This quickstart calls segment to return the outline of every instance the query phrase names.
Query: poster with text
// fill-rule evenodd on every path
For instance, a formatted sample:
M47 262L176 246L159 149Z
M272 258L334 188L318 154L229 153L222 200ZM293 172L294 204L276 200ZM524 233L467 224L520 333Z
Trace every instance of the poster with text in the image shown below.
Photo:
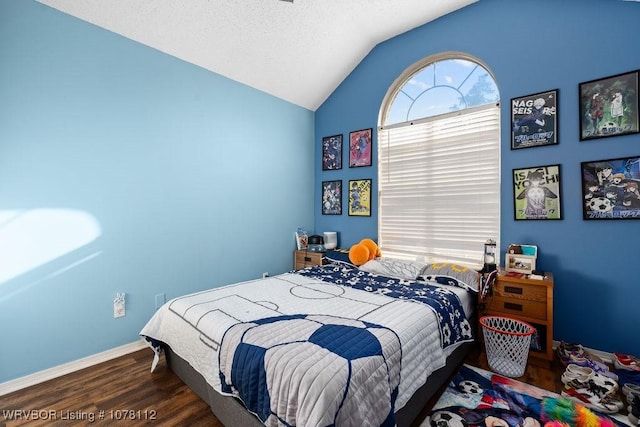
M516 220L545 220L562 219L561 204L561 188L560 165L549 165L528 168L514 169L513 174L514 198L514 215Z
M640 156L584 162L581 163L583 207L583 219L587 220L608 219L612 220L623 219L640 219Z
M371 166L372 162L372 128L350 132L349 137L349 168Z
M638 71L627 73L582 83L579 86L580 120L580 140L587 140L635 133L639 133L638 90Z
M349 180L349 203L348 216L371 216L371 193L372 179L362 179L358 180Z
M558 117L557 104L558 90L552 90L550 91L511 99L512 149L516 149L556 144L558 143L558 133L557 129Z

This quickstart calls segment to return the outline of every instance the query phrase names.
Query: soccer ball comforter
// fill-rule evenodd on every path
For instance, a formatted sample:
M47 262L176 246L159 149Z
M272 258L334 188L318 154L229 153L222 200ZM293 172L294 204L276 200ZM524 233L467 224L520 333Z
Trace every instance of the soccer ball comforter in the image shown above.
M401 408L434 370L444 366L446 358L459 343L472 340L471 329L460 300L467 293L459 288L409 282L331 266L318 266L300 271L222 287L174 299L157 311L140 333L159 351L161 342L169 345L175 353L191 364L216 391L240 398L248 409L267 425L319 426L324 425L394 425L394 412Z

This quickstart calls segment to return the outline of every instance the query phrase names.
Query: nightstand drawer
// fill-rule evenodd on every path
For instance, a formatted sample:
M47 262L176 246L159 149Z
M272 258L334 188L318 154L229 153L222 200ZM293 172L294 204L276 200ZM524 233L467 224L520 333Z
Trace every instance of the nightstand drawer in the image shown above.
M494 289L494 293L496 297L503 297L513 299L520 299L528 301L532 301L545 302L547 297L547 290L544 286L498 281Z
M503 313L507 315L512 315L523 316L542 320L546 320L547 316L547 306L545 302L540 302L522 299L518 299L510 297L505 297L494 294L490 304L489 311L496 314Z
M508 275L502 272L497 277L491 292L481 304L481 315L488 315L505 316L530 323L537 330L540 347L531 350L528 361L540 363L548 367L554 356L553 345L553 295L554 281L552 272L545 272L542 280L531 279L523 275Z
M311 266L319 265L323 265L323 259L324 253L318 252L311 252L304 250L296 250L294 258L294 269L296 270Z

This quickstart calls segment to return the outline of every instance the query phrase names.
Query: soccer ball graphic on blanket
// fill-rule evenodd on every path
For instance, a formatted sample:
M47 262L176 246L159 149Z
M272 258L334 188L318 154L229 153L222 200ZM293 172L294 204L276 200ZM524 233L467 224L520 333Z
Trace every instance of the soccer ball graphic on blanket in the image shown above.
M483 389L477 382L469 380L463 380L458 384L458 388L463 392L469 394L481 394L483 393Z
M321 315L292 315L268 318L234 325L225 334L220 349L220 369L223 391L240 397L250 410L268 425L280 424L279 420L291 425L311 424L316 425L349 424L362 419L381 426L389 416L393 416L393 405L400 379L401 348L398 336L388 328L352 319ZM360 392L364 389L368 390L365 396Z
M431 416L430 421L430 425L434 427L467 427L468 424L466 422L461 416L455 413L447 411L438 411Z

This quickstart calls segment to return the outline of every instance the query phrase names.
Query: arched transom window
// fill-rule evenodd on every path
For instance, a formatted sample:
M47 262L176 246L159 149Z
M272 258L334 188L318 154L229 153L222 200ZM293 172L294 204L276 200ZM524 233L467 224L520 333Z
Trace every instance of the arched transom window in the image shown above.
M423 258L427 261L446 260L476 265L480 263L484 242L489 238L499 241L500 206L500 114L498 89L490 72L479 60L461 53L447 53L426 58L406 70L391 86L381 107L378 134L379 245L386 255L408 258Z

